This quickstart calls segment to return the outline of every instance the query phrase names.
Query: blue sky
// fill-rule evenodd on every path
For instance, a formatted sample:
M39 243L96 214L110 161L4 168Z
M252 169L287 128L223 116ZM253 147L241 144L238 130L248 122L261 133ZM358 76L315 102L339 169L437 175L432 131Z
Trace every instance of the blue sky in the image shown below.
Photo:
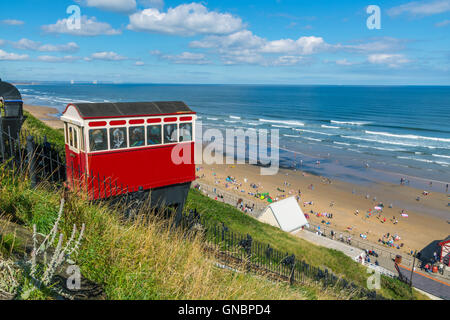
M225 83L248 84L353 84L378 85L405 84L450 85L450 0L404 1L328 1L270 0L250 1L240 0L191 2L163 0L55 0L23 1L17 0L0 2L0 78L12 80L60 81L92 81L156 83ZM365 11L370 4L380 7L381 29L369 29L366 22L370 15ZM67 7L77 5L81 10L80 29L69 29Z

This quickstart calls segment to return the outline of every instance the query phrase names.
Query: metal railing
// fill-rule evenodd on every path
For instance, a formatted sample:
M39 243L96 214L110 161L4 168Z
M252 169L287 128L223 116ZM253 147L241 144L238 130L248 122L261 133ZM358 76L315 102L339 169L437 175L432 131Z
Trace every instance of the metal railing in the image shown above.
M331 288L345 292L347 296L360 299L383 299L385 298L373 291L337 276L329 270L311 265L302 260L297 259L294 254L283 252L276 249L267 243L263 243L253 239L250 234L245 235L231 230L224 224L213 223L203 217L195 211L191 211L188 213L184 214L181 220L181 227L188 230L195 230L195 232L201 232L212 250L216 255L229 266L239 265L246 271L254 271L279 280L287 281L292 285L304 285L312 282L317 285L321 285L324 289Z
M245 197L240 197L228 191L224 190L219 187L212 186L201 182L195 181L191 187L197 189L202 192L206 195L212 198L217 200L231 205L239 209L238 202L242 204L244 207L251 207L254 209L246 212L250 215L258 219L264 211L267 206L260 204Z

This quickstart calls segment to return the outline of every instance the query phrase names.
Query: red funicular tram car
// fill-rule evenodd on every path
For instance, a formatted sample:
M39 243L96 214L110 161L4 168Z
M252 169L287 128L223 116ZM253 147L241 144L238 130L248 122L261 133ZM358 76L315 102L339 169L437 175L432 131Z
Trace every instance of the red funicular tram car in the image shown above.
M175 205L182 210L191 182L195 180L194 147L194 134L196 114L184 102L137 102L135 103L74 103L67 106L61 118L64 123L67 173L67 183L69 188L87 190L91 199L100 199L135 193L144 194L150 193L152 204L163 202L164 205ZM172 161L172 150L178 146L180 156L186 157L183 152L189 151L190 161Z

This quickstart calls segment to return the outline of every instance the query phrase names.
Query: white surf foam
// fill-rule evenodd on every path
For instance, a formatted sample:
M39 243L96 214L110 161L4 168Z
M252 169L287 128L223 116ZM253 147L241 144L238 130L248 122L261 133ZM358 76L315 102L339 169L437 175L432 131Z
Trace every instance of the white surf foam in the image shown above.
M335 144L342 145L350 146L352 144L342 142L338 142L334 141L333 143Z
M322 142L322 140L321 139L317 139L308 137L303 137L304 139L312 141Z
M432 156L442 158L449 158L450 160L450 156L445 155L433 154L432 155Z
M283 125L300 126L304 126L304 123L298 121L290 120L273 120L263 119L259 119L260 122L273 123L281 124Z
M363 126L364 125L370 124L372 122L356 121L342 121L330 120L330 123L338 124L349 125Z
M450 142L450 139L434 137L422 136L413 135L407 134L409 135L394 134L386 132L369 131L365 131L365 133L373 135L383 136L400 138L405 139L425 140L435 141L444 142Z
M293 129L297 131L298 131L311 133L323 135L332 136L333 134L326 133L312 130L300 129Z

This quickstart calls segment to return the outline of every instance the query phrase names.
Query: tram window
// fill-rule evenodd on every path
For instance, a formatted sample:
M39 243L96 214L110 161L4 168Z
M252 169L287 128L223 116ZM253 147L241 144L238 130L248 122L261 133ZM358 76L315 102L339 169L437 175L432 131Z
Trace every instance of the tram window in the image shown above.
M192 124L190 123L181 123L180 126L180 142L191 141L192 141Z
M89 131L89 140L90 150L93 151L101 151L106 150L108 149L107 136L107 130L105 129L92 129L90 130Z
M65 138L66 144L69 144L68 133L68 127L67 123L64 123Z
M145 146L145 128L144 126L140 126L138 127L130 127L129 129L130 143L130 147L136 147Z
M177 124L167 124L169 125L164 125L164 142L165 144L174 143L178 142L178 135Z
M150 145L154 145L161 144L161 135L162 137L161 130L161 125L152 125L147 127L147 144Z
M80 131L80 140L79 147L81 151L85 151L85 141L84 128L81 128Z
M74 127L73 131L74 135L74 142L73 147L76 149L78 149L78 133L76 132L78 132Z
M71 127L69 127L69 146L73 147L73 128Z
M121 127L119 128L111 128L110 131L110 149L119 149L126 148L127 146L127 131L125 127Z

